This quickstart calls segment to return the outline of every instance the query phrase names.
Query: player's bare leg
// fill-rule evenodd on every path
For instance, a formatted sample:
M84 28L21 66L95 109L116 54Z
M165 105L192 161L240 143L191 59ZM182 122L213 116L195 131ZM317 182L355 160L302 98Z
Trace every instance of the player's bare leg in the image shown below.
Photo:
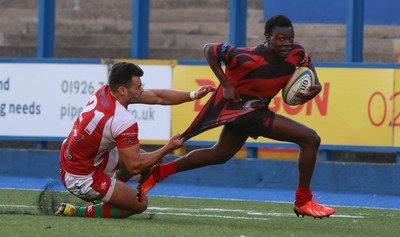
M121 181L116 181L114 191L109 201L110 202L103 202L98 204L86 206L74 206L70 204L64 203L60 206L60 208L56 211L56 215L70 216L89 217L121 218L125 218L134 214L139 214L143 212L147 209L147 200L145 197L142 202L139 202L136 189Z
M170 175L175 173L194 169L210 165L219 164L223 164L233 157L240 149L248 138L249 137L241 135L229 130L228 128L224 127L221 133L218 141L213 147L197 149L190 152L188 154L168 163L157 165L142 177L137 188L139 193L140 200L147 194L149 190L155 187L156 183L166 178Z
M219 164L224 164L236 154L241 148L247 139L248 137L233 132L225 127L224 127L217 142L214 146L209 148L197 149L188 153L187 155L181 157L174 161L175 167L177 172L185 171L202 167L210 165Z
M299 145L298 167L299 175L299 180L298 187L296 191L296 200L294 206L294 210L297 215L307 215L320 218L328 217L336 211L332 208L323 206L315 202L312 198L312 191L310 186L320 142L320 138L315 131L297 122L283 116L277 114L275 118L270 131L267 137L277 140L292 142Z

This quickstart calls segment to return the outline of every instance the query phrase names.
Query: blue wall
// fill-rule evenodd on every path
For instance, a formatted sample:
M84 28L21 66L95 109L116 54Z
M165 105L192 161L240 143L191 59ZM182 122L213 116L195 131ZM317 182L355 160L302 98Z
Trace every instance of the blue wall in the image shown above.
M168 178L165 182L215 186L252 188L269 188L294 190L297 184L297 162L292 161L249 159L232 159L224 165L218 165L206 167L173 175ZM316 165L312 185L313 190L322 191L344 193L361 193L395 195L400 195L400 165L380 164L329 162L318 161ZM0 149L0 176L32 177L37 178L47 178L59 180L59 168L58 151L24 150ZM170 156L163 161L166 162L175 158L174 156Z
M266 20L271 16L277 14L284 14L290 17L294 23L314 23L337 24L345 24L346 22L348 0L327 1L315 0L304 0L300 1L296 0L264 0L264 19ZM364 24L369 25L400 25L400 1L396 0L364 0Z

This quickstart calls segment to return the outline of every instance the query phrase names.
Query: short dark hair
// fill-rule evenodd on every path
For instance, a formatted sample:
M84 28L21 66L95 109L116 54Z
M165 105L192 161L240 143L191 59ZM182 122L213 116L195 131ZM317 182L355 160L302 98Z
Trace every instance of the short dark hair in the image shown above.
M138 65L131 63L124 62L120 62L113 65L109 74L108 81L109 86L111 91L116 91L118 87L122 85L123 86L128 87L132 81L131 80L133 76L143 77L144 73L143 71Z
M266 21L265 25L265 29L264 36L271 35L274 28L277 27L293 27L291 20L286 16L284 15L279 15L281 14L273 16Z

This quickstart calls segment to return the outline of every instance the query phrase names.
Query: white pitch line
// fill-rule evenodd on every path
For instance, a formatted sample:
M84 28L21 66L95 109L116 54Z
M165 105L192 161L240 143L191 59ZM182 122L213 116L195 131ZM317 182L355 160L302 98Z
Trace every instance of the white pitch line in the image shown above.
M234 209L210 208L186 208L164 207L149 207L146 213L153 214L151 213L169 215L186 216L209 217L221 218L234 219L243 219L264 220L268 220L267 218L251 217L243 217L218 215L200 214L195 214L202 212L233 212L240 213L252 216L259 216L278 217L293 216L293 213L288 213L266 212L260 212L252 210ZM37 209L37 206L25 205L12 205L0 204L0 208L8 208L31 209ZM343 215L335 214L330 217L341 218L364 218L364 216L356 215ZM189 212L191 213L176 213L177 211ZM161 212L163 211L174 211L172 212ZM159 212L152 212L157 211Z
M236 209L232 209L210 208L185 208L163 207L149 207L148 210L163 211L180 211L193 212L197 212L197 213L206 211L211 212L236 212L245 214L249 215L260 216L270 216L277 217L288 216L292 216L295 214L293 213L288 213L266 212L261 212L250 210ZM364 216L357 215L342 215L336 214L331 216L332 217L349 218L364 218Z
M35 206L21 205L10 205L0 204L0 207L3 207L8 208L6 207L13 208L26 208L33 209L33 208L37 209L39 207Z
M266 221L270 219L266 218L251 217L235 216L231 216L217 215L203 214L185 213L179 213L161 212L152 212L148 214L168 215L180 216L203 217L219 218L226 219L231 219L250 220L259 220Z

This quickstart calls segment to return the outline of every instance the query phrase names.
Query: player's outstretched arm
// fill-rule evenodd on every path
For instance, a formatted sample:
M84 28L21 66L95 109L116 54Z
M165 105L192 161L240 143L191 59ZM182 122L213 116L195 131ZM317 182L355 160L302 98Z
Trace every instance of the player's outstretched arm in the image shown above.
M205 96L210 92L215 91L215 87L211 85L207 85L199 88L198 90L190 92L184 91L164 89L153 89L145 90L142 94L140 98L138 103L145 104L151 104L170 105L174 105L183 103L203 98Z

